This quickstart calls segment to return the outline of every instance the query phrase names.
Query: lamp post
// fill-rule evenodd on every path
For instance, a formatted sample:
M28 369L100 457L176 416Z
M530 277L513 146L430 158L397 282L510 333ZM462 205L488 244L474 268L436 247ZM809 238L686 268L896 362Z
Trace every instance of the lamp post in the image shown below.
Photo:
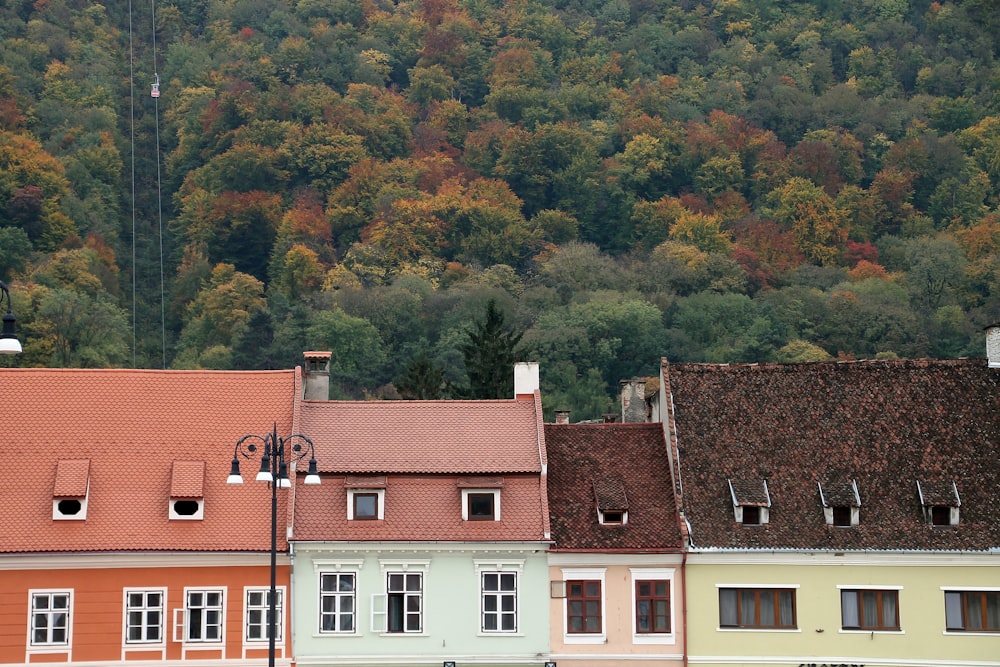
M249 434L242 437L236 443L230 474L227 479L227 484L243 484L239 468L239 456L249 460L259 452L260 458L260 468L255 480L267 482L271 490L271 527L269 614L267 621L269 646L268 651L268 666L275 667L276 614L277 526L277 488L291 488L287 465L309 456L309 468L303 484L312 485L320 484L313 442L301 433L279 438L275 422L272 432L264 435ZM287 600L283 600L283 609L287 608Z
M5 297L7 304L7 309L2 318L2 333L0 333L0 354L17 354L22 352L22 347L15 331L15 318L12 312L10 291L4 281L0 281L0 305Z

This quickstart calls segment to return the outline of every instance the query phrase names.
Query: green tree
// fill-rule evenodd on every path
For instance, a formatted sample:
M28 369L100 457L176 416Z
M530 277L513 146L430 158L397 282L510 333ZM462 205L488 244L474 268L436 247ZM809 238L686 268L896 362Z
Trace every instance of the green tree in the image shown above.
M467 332L468 340L461 347L469 384L461 392L467 399L486 399L507 398L513 396L513 370L516 357L516 349L523 335L524 331L515 331L506 326L504 313L500 310L495 299L487 300L484 318L473 322L473 328Z
M402 397L408 400L421 400L446 398L448 394L448 385L443 368L437 365L425 352L420 352L406 367L403 375L396 382L396 387Z

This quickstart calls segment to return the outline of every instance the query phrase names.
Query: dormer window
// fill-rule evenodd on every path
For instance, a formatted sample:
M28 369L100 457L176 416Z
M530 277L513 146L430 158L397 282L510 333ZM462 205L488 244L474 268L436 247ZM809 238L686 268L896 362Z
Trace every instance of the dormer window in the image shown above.
M943 527L958 526L960 517L959 513L961 502L955 481L941 482L916 481L918 494L925 521L935 527Z
M89 459L82 460L60 460L57 465L56 476L53 492L53 506L52 519L57 520L86 520L89 494Z
M746 526L755 526L767 524L769 520L769 511L771 503L767 481L761 478L754 479L728 479L730 495L733 504L734 518L737 523Z
M503 482L502 478L476 478L464 478L459 481L462 500L462 521L500 521L500 493Z
M852 480L848 482L836 482L818 483L819 492L826 524L838 527L852 527L859 524L861 503L856 481Z
M204 472L205 465L203 461L174 461L172 467L170 496L169 501L169 520L204 520L204 498L203 494Z
M628 501L623 482L617 478L594 479L593 486L600 525L626 525L628 521Z
M345 486L347 490L347 517L349 521L384 520L385 502L386 476L357 476L345 478Z

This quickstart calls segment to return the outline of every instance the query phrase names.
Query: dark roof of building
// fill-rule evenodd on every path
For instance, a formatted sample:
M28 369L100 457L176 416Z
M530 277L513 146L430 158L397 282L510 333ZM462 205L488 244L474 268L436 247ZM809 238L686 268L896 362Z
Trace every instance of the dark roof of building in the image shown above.
M673 408L674 443L679 458L684 510L696 548L745 549L918 550L986 550L1000 546L1000 370L987 368L985 360L926 360L747 365L674 364L661 365ZM736 524L728 480L766 480L771 502L768 523L754 527ZM925 504L959 505L953 494L944 493L954 485L961 502L957 527L931 527L921 504L917 481L925 489ZM852 527L834 527L825 521L820 487L830 506L858 506L861 523ZM853 498L852 481L857 484L857 499Z
M545 424L545 440L549 459L548 492L552 535L555 550L606 551L679 551L683 543L678 521L662 425L650 423L625 423L621 424ZM601 525L598 514L599 504L603 510L628 511L625 525Z

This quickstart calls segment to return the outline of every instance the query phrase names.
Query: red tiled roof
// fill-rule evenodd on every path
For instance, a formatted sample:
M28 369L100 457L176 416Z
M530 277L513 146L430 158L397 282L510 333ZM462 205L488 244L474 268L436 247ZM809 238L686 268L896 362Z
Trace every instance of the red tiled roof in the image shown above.
M268 433L276 421L279 434L292 432L293 402L302 382L294 370L258 372L38 369L4 369L0 371L0 403L3 407L7 473L0 494L0 551L10 553L142 550L213 551L268 551L270 544L270 493L265 484L253 483L251 464L244 464L244 486L225 485L236 441L247 432ZM88 508L85 520L52 520L52 502L55 491L64 491L60 462L90 460ZM203 469L204 521L169 521L168 512L172 487L176 482L191 492L189 475L174 476L176 462Z
M980 359L745 365L662 364L671 395L685 511L696 547L733 549L986 550L1000 545L1000 374ZM766 479L772 504L767 525L747 527L735 523L727 479ZM916 481L955 481L961 498L959 526L946 528L928 526L920 505ZM846 529L825 524L818 483L826 494L842 490L856 480L860 499L860 524ZM858 504L850 492L850 505Z
M319 472L355 474L398 473L443 473L488 474L523 472L540 472L542 451L537 401L512 400L451 401L307 401L302 404L300 430L315 443Z
M89 458L80 460L59 460L57 465L55 482L52 497L75 498L82 498L86 496L88 491L90 463Z
M173 461L172 469L170 498L202 498L205 473L205 461Z
M420 475L392 474L387 476L384 501L385 520L347 521L347 487L344 476L324 475L320 486L297 485L293 541L540 541L544 539L541 485L541 477L536 474L506 475L500 494L500 521L462 521L461 477L453 475Z
M679 551L682 544L662 426L650 423L625 423L621 424L545 424L545 441L549 460L548 491L552 536L557 550L574 550ZM617 480L622 496L621 503L627 502L628 522L624 525L600 525L595 494L606 489L608 480Z

